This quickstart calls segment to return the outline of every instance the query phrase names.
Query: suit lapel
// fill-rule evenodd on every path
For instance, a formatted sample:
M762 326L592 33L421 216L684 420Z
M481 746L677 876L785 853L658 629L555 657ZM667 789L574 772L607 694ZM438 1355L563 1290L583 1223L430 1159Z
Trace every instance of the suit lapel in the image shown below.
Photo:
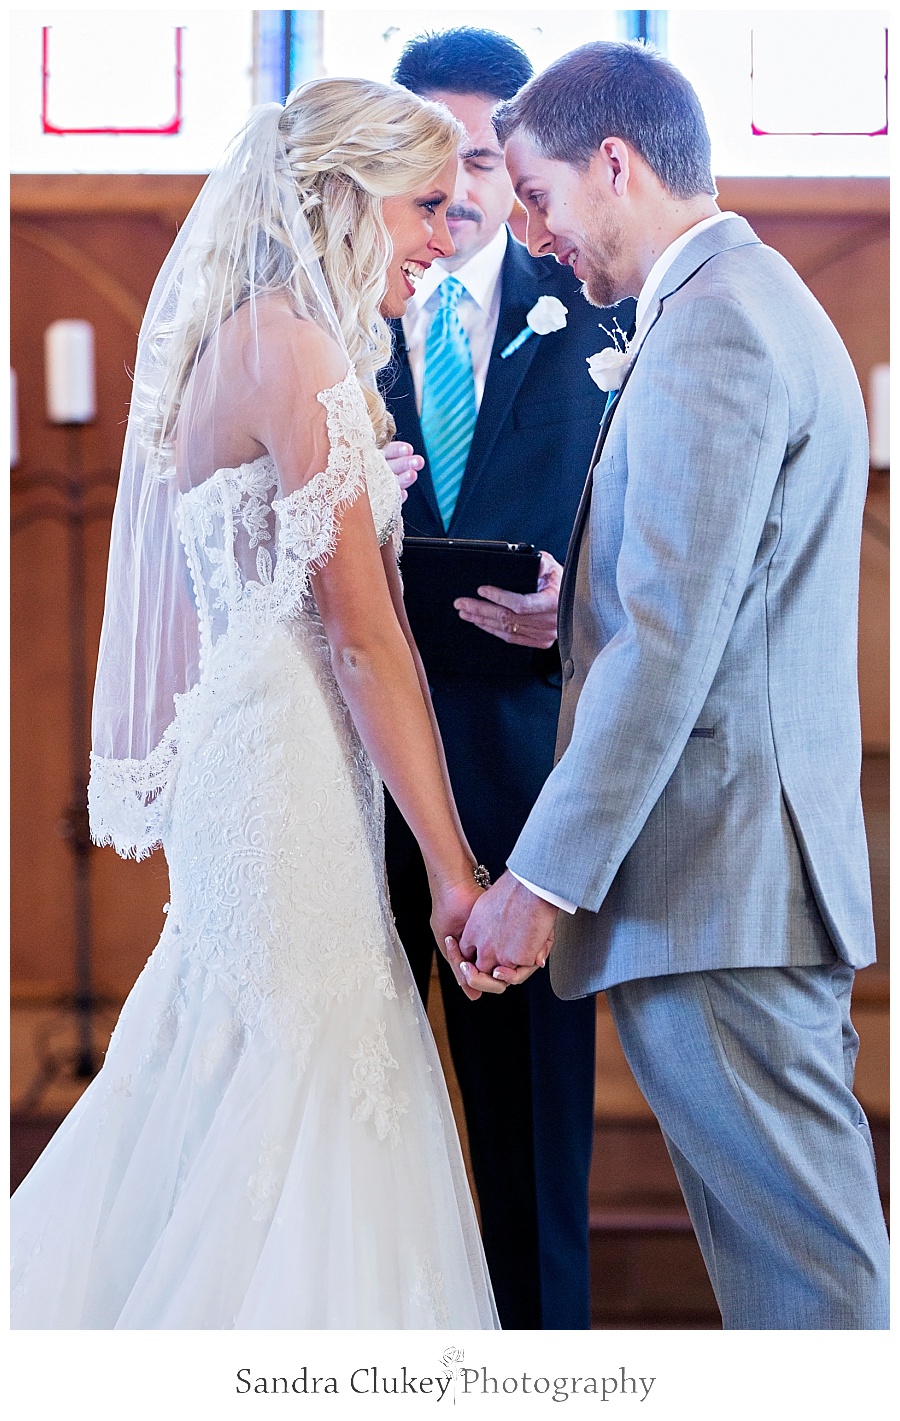
M450 528L451 533L489 462L496 440L536 353L541 338L533 336L508 359L500 359L500 353L525 327L527 314L546 285L546 277L510 233L501 273L501 299L499 315L485 385L461 487Z
M638 351L634 361L627 367L621 384L614 398L605 411L589 466L588 474L576 515L566 555L561 583L558 616L558 627L568 626L570 610L574 591L579 549L591 502L594 469L599 461L614 415L640 352ZM649 331L659 318L663 308L660 302L653 321Z

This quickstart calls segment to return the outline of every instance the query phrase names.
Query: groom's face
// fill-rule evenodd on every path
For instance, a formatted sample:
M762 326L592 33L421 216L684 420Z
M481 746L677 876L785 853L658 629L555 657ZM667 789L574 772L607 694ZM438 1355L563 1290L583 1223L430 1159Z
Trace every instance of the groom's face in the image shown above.
M519 132L512 136L505 148L505 160L516 194L527 212L527 247L533 256L554 255L561 264L572 266L588 300L599 307L609 305L630 294L624 224L596 171L594 163L583 169L543 156L527 136Z

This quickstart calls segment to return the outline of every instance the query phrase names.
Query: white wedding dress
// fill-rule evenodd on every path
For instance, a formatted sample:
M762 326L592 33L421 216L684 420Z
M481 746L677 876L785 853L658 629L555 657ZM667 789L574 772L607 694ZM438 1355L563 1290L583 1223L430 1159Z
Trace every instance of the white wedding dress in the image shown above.
M339 508L367 491L380 541L400 540L399 490L373 438L361 391L353 374L317 397L325 407L331 451L326 470L283 499L270 457L216 474L180 497L180 519L201 633L201 680L185 695L155 760L163 793L152 805L169 866L171 892L164 932L121 1012L103 1067L17 1192L12 1203L13 1327L73 1329L495 1328L498 1323L453 1118L433 1039L390 915L383 868L382 788L336 684L308 577L334 549ZM94 765L91 811L95 824L121 804L133 761L114 769Z

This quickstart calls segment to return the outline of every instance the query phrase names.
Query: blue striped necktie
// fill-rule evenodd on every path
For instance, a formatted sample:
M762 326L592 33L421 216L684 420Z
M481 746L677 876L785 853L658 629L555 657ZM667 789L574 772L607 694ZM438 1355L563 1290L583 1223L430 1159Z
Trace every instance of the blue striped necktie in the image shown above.
M457 309L466 288L454 276L447 276L440 286L440 304L432 319L427 335L422 395L421 425L435 496L444 526L448 528L456 505L477 416L473 369L469 342Z

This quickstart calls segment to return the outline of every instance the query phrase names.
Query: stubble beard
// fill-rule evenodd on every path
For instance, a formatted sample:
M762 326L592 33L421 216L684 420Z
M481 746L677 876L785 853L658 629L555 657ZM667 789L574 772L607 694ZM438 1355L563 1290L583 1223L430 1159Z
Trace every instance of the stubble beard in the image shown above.
M623 247L623 234L621 226L612 220L595 204L591 234L585 233L579 248L579 264L583 269L582 290L589 303L599 307L605 307L616 303L622 296L613 272Z
M588 302L596 307L607 307L616 303L615 287L607 271L597 267L591 266L582 284L582 292Z

